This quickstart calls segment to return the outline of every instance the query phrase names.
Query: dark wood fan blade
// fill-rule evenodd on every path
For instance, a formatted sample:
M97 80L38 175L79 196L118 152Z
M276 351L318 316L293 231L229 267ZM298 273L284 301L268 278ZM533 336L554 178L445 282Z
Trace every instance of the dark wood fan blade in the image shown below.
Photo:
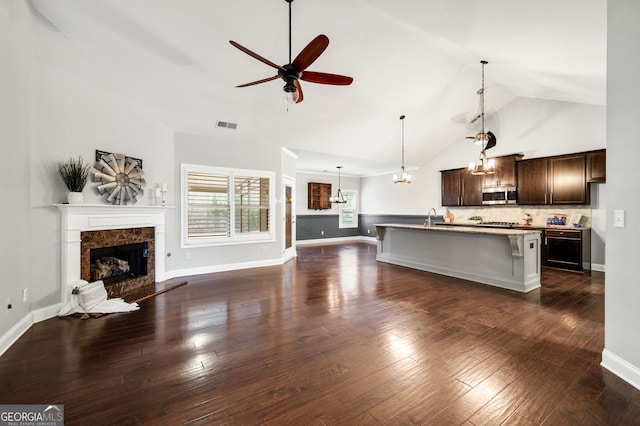
M296 87L296 92L293 93L293 99L295 103L299 103L303 101L304 98L301 86L298 80L297 79L293 82Z
M353 82L353 78L351 77L333 74L318 72L306 71L302 73L300 78L305 81L322 84L339 85L349 85Z
M234 87L238 88L251 86L263 83L274 80L279 78L279 76L277 75L275 76L259 80L244 84L236 86Z
M276 69L280 70L285 71L283 67L274 63L267 59L250 50L236 42L230 39L230 44L243 52L264 63Z
M485 150L488 149L492 148L496 146L497 140L496 136L490 131L489 131L485 134L487 134L487 138L488 140Z
M322 54L329 44L329 40L327 36L321 34L312 40L298 55L294 60L292 64L299 72L304 71L309 66Z

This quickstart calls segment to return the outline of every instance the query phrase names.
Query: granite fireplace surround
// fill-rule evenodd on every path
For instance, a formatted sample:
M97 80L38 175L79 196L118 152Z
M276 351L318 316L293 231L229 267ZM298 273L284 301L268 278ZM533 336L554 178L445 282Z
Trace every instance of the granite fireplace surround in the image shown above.
M147 242L147 275L128 279L106 286L108 298L121 298L128 302L132 302L155 292L155 270L154 265L155 261L154 228L149 226L142 228L134 228L92 231L81 231L81 279L88 282L92 280L90 268L91 264L90 257L92 249Z
M85 205L58 204L54 206L61 212L61 300L63 307L70 297L70 290L79 279L90 281L90 248L106 247L144 242L148 243L147 275L123 281L106 286L109 298L120 297L129 302L154 292L156 282L164 280L165 222L166 207L147 206Z

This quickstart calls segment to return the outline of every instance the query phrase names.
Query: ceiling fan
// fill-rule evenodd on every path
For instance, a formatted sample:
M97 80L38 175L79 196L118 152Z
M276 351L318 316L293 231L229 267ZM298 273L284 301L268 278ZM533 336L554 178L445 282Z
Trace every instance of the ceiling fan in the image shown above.
M484 97L484 92L485 88L484 83L484 67L488 62L484 60L481 60L482 68L482 86L477 92L480 96L480 113L469 122L473 123L479 119L481 120L481 131L473 136L468 136L465 138L474 140L476 144L482 145L482 151L492 148L496 145L497 140L495 135L490 131L485 131L485 120Z
M350 85L354 78L340 75L310 71L305 71L324 51L327 47L329 43L328 37L322 34L314 38L296 57L292 62L291 57L291 4L294 0L285 0L289 5L289 63L284 65L278 65L230 39L230 44L252 57L278 70L277 75L237 86L238 88L251 86L271 81L280 78L285 82L283 89L286 93L290 95L293 102L300 103L304 99L302 89L299 80L321 84L338 85Z

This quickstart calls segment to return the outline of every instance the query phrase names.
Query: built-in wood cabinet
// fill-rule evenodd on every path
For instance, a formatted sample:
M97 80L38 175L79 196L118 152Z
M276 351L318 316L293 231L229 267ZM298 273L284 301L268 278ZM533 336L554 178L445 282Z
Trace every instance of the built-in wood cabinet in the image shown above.
M586 182L586 159L584 154L571 155L549 158L549 204L559 205L560 204L589 204L588 189Z
M515 154L495 158L496 167L494 175L474 176L465 168L441 171L442 206L482 206L482 188L513 185L517 187L517 204L524 205L582 205L589 204L589 182L606 182L606 149L593 151L523 160L523 154Z
M442 206L461 206L461 180L460 169L455 169L453 170L449 170L441 171L441 202Z
M518 161L517 166L518 186L518 204L525 205L580 205L589 203L588 190L586 183L586 158L584 153L577 154Z
M331 207L330 196L331 198L331 184L324 183L308 182L308 209L313 210L319 210L330 209Z
M495 162L495 173L483 176L483 187L509 186L516 186L517 182L516 161L521 159L524 155L520 154L514 154L512 155L498 157L492 158Z
M548 163L546 158L537 158L539 159L522 160L517 163L517 204L543 205L547 203L547 185Z
M482 196L483 176L474 175L467 169L461 169L461 180L462 184L461 189L461 206L482 206Z
M586 178L587 182L591 183L598 182L606 182L606 150L597 150L599 151L586 152Z
M482 205L482 189L483 181L482 176L472 175L467 168L456 169L441 171L441 186L442 206L478 206Z

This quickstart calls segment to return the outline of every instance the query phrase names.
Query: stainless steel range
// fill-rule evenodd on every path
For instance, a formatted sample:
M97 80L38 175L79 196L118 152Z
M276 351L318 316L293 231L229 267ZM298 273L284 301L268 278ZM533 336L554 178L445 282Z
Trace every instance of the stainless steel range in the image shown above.
M482 227L501 228L513 228L519 225L519 223L515 222L488 221L490 222L482 222L476 225L478 227Z

